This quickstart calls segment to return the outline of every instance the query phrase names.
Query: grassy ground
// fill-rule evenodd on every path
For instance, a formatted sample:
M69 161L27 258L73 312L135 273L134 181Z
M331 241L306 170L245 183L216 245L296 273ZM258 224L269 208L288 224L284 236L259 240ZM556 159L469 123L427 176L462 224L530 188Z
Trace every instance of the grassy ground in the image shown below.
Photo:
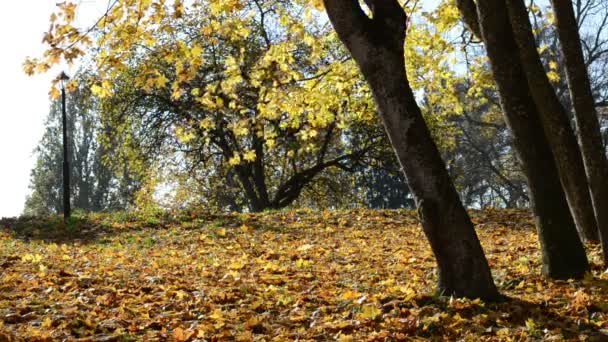
M405 340L577 340L608 341L608 273L602 273L597 245L588 248L593 270L583 281L549 281L540 276L539 251L531 217L524 211L488 211L472 214L499 290L510 297L509 301L497 304L447 298L433 294L436 278L434 260L414 214L404 211L356 211L314 212L307 211L222 215L188 212L143 216L120 214L79 217L65 227L58 218L9 220L0 221L0 339L110 341L148 340L203 341L297 340L382 341Z

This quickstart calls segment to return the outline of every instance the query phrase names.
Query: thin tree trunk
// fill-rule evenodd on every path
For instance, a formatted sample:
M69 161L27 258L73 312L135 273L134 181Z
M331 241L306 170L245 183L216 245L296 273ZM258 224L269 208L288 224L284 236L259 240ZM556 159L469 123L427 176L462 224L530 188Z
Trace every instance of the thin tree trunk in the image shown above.
M495 80L498 88L501 104L507 124L514 137L514 144L527 179L532 207L535 214L537 230L542 251L543 273L551 278L564 279L582 277L588 268L588 263L583 246L580 241L558 175L557 169L535 104L528 87L528 82L519 58L518 49L514 40L506 10L504 0L479 0L475 11L464 11L467 7L459 7L466 21L472 25L480 25L480 29ZM457 0L461 2L470 0Z
M373 19L367 17L356 0L325 0L325 5L331 22L341 40L349 50L370 85L392 145L403 168L410 187L416 200L424 231L430 243L438 263L439 289L443 294L492 300L500 298L492 279L488 264L470 219L461 203L436 146L425 123L408 82L405 71L404 50L406 15L397 0L366 0L373 14Z
M556 162L562 185L565 190L568 201L579 230L585 239L592 239L597 228L582 157L566 111L560 102L547 76L539 56L527 10L523 0L506 0L511 25L523 67L527 77L530 90L539 111L542 123Z
M565 61L566 71L571 98L574 106L578 140L582 153L591 193L594 210L602 244L604 264L608 264L608 161L605 154L596 110L588 73L585 63L577 24L571 0L552 0L555 15L557 31Z

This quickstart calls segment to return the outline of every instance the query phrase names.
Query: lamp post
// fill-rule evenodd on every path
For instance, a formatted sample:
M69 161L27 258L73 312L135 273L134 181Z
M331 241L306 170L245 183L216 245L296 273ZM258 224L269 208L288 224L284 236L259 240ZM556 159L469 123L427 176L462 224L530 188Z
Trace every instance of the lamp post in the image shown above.
M69 158L68 150L67 127L66 102L66 97L65 86L69 79L68 75L64 71L59 75L59 79L61 88L62 112L63 145L63 210L64 222L67 222L71 215L70 196L70 181Z

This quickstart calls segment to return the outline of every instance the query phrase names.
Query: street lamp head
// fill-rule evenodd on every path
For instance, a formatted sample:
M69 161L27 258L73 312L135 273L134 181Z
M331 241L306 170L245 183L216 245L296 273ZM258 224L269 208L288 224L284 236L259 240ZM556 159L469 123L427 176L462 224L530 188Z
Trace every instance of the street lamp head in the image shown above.
M59 79L62 88L65 87L66 84L69 80L70 79L68 75L67 75L63 70L59 76L58 77L58 81Z

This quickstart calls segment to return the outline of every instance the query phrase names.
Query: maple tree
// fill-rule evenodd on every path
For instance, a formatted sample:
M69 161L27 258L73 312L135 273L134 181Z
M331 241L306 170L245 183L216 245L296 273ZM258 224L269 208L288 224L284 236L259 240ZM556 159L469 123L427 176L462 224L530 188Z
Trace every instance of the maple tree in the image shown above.
M153 33L157 40L150 48L151 53L136 52L135 62L127 62L125 77L116 83L108 106L116 107L127 98L139 126L135 131L143 140L152 135L152 148L162 148L161 141L167 137L181 151L185 151L189 163L208 183L215 174L217 178L207 188L222 186L219 180L230 179L238 194L230 202L232 207L244 206L237 201L244 193L250 210L279 209L291 204L315 177L332 167L347 170L364 159L377 144L379 133L374 131L375 123L370 121L367 100L361 92L358 78L349 71L349 61L331 46L327 33L311 24L307 31L294 34L289 31L271 34L266 20L279 20L283 26L296 25L294 18L288 19L288 11L299 11L280 4L259 4L260 20L254 19L250 8L234 13L227 11L215 13L195 6L183 9L188 12L183 21L172 19L169 27L179 27L181 33L193 36L190 47L184 47L184 42L175 39L173 31L165 38L162 29ZM359 140L354 129L347 130L353 120L366 129L360 129ZM126 112L120 112L112 122L119 123ZM111 97L103 92L103 84L95 88L104 97ZM286 12L282 17L270 16L275 12ZM108 64L108 72L114 72L116 67ZM213 29L221 22L224 31ZM184 53L173 54L181 48L186 49ZM135 74L135 87L130 85ZM288 94L289 101L284 101L284 94ZM234 27L239 27L236 37ZM192 56L200 56L200 62Z

